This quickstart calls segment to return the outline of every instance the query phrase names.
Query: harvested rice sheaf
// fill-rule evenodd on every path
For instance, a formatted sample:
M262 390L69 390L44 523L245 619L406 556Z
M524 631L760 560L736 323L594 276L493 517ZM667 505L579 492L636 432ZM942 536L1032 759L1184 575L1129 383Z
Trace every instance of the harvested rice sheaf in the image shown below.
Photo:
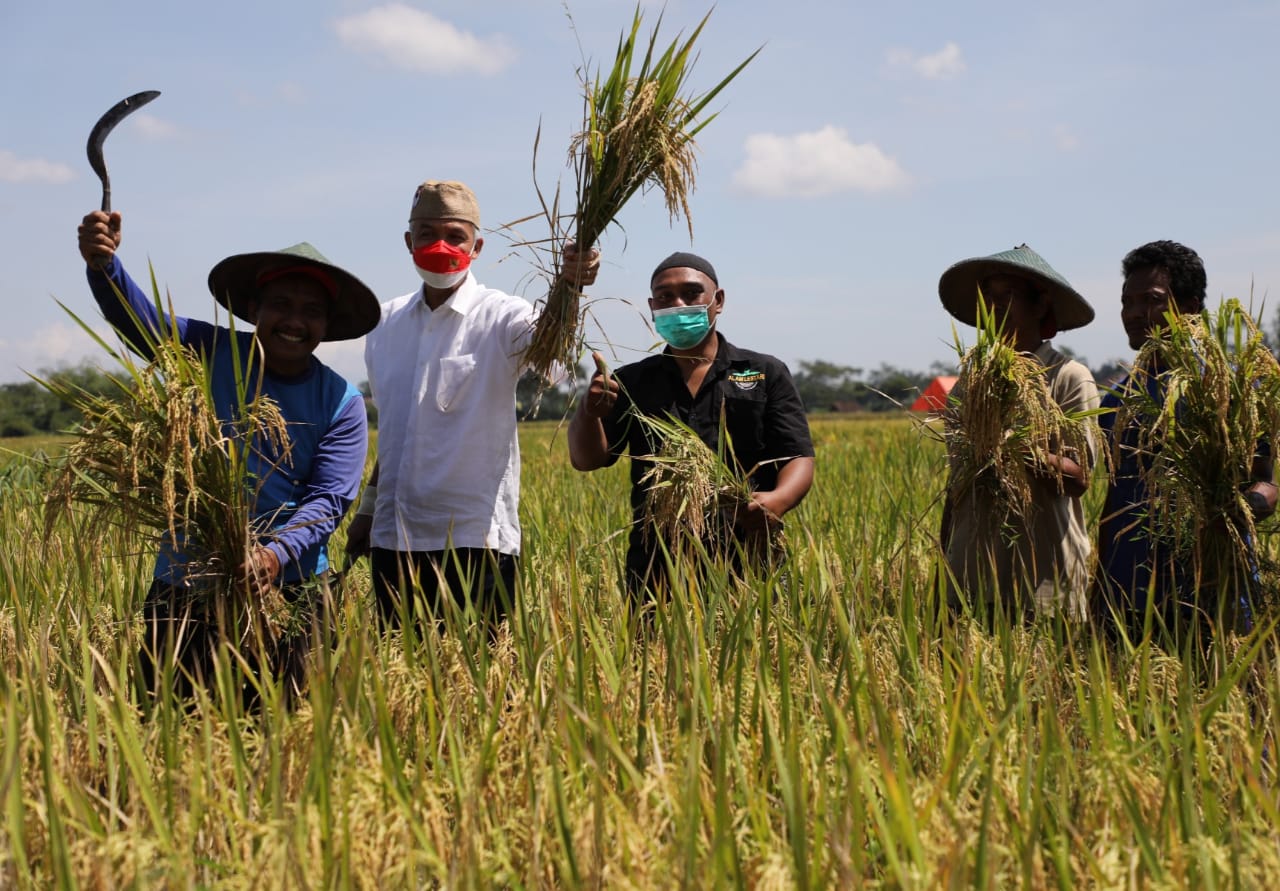
M246 639L274 640L288 620L288 607L281 595L263 601L248 596L235 572L260 540L252 514L259 482L251 467L274 467L289 457L290 441L278 405L267 395L248 391L243 379L236 420L219 420L209 381L209 371L198 354L178 341L175 331L167 331L148 344L153 359L144 365L125 353L115 353L124 373L111 376L118 390L109 396L96 395L65 383L42 381L43 385L81 413L83 420L50 487L46 504L46 539L59 519L80 505L77 517L93 534L117 526L129 537L167 538L181 542L194 603L206 605L211 620L234 622Z
M1237 299L1225 300L1215 312L1167 315L1163 326L1151 336L1136 357L1127 387L1121 391L1115 426L1117 430L1136 428L1139 472L1147 493L1150 529L1177 558L1189 560L1198 578L1233 579L1252 561L1247 541L1256 540L1255 520L1244 495L1259 448L1270 450L1280 434L1280 367L1253 318ZM1118 461L1122 444L1117 436L1112 459Z
M710 449L690 427L674 419L654 417L633 412L634 421L645 426L651 440L660 444L654 454L638 457L651 465L640 481L646 490L644 517L646 527L650 529L675 552L680 546L704 541L709 533L720 531L718 525L752 500L750 483L720 455ZM721 442L726 442L722 431Z
M580 287L562 278L560 246L572 240L583 252L595 244L635 193L658 186L672 220L683 214L692 232L688 198L694 187L696 167L695 137L716 115L702 115L710 101L756 56L754 52L710 90L690 95L687 84L697 57L693 48L710 15L705 16L687 39L677 38L663 50L658 46L656 26L645 48L640 41L641 12L637 7L630 31L621 35L612 68L584 81L583 123L580 131L571 141L569 156L576 183L576 211L565 220L559 214L558 197L545 212L552 225L552 287L535 326L525 357L529 367L546 381L557 366L575 368L579 353L583 312Z
M961 355L960 371L953 395L943 413L943 425L951 471L948 481L948 495L955 504L976 488L984 490L1012 522L1027 516L1034 485L1049 472L1044 459L1048 454L1088 455L1093 418L1066 413L1053 399L1046 382L1047 369L1034 355L1017 351L1005 341L991 316L981 311L976 343Z

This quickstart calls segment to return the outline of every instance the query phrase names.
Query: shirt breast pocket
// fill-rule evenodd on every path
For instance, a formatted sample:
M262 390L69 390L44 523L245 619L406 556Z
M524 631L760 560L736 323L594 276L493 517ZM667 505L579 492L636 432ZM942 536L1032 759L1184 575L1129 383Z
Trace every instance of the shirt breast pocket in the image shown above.
M474 377L477 364L474 354L446 357L440 359L440 370L436 390L436 402L440 411L449 412L462 403Z
M724 401L726 431L730 438L734 454L747 471L755 461L759 459L764 447L766 404L763 391L748 391L739 393L728 392Z

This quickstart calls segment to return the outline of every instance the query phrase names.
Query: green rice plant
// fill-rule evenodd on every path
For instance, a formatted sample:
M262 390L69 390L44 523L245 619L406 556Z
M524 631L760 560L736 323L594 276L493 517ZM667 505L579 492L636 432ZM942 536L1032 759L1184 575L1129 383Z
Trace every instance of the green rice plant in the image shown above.
M288 607L279 591L265 598L250 596L237 570L263 539L263 520L253 515L260 480L252 469L254 456L265 457L270 468L287 459L291 446L285 421L274 401L261 392L261 354L257 352L242 365L232 330L237 405L232 420L219 419L211 385L211 370L200 355L181 343L175 322L147 335L145 347L151 359L144 363L127 351L114 350L94 334L94 339L116 359L120 370L109 376L117 391L100 396L54 378L39 382L84 417L50 485L44 526L46 539L53 535L61 519L78 506L77 518L87 535L101 535L110 527L119 527L129 539L166 537L182 547L194 603L225 629L237 629L241 637L235 643L256 645L277 640L289 619ZM158 310L163 309L153 273L153 294ZM67 311L87 332L93 333L71 310Z
M1150 644L1120 649L1058 629L934 619L927 557L941 443L921 438L905 416L871 420L813 419L820 481L788 523L803 539L782 572L705 573L697 597L674 597L647 634L629 625L616 531L628 521L626 463L586 475L571 470L554 423L522 425L524 562L512 619L491 641L446 613L446 634L429 625L420 637L377 629L364 571L349 579L333 639L299 706L240 717L204 696L187 708L140 714L127 685L141 558L106 559L129 544L116 525L88 531L63 514L47 541L17 532L42 523L41 492L13 492L0 506L0 887L242 887L807 888L1265 888L1280 885L1274 746L1280 735L1280 649L1271 623L1224 653L1219 677L1208 679Z
M583 122L568 151L575 182L576 210L566 219L561 216L558 188L550 207L543 200L543 212L552 226L552 286L535 326L525 357L531 369L547 380L556 366L575 368L579 354L582 316L580 285L563 278L561 246L571 240L583 253L595 245L635 193L654 187L661 189L671 219L684 215L692 237L689 197L694 187L696 168L696 137L717 115L704 115L705 109L760 51L754 52L711 89L697 94L688 88L697 54L694 47L711 13L707 13L687 38L678 37L663 49L657 44L661 16L645 47L640 36L642 13L637 5L630 30L621 35L611 68L584 75Z
M1090 415L1065 411L1053 400L1046 382L1047 369L1034 355L1016 350L1004 336L1002 320L996 318L979 291L977 336L974 345L966 350L956 336L956 350L960 357L959 375L951 398L943 412L943 434L951 470L947 489L953 504L962 501L972 490L979 490L999 507L1013 525L1027 518L1035 482L1050 472L1044 458L1061 452L1088 455L1093 422Z
M1280 436L1280 368L1255 320L1237 299L1223 301L1217 310L1191 314L1167 313L1164 325L1151 335L1135 358L1127 386L1120 391L1115 430L1137 429L1138 470L1148 498L1145 521L1164 554L1191 567L1197 585L1234 586L1253 572L1253 542L1258 541L1255 520L1244 493L1260 448L1275 449ZM1120 461L1121 437L1116 437L1112 460Z

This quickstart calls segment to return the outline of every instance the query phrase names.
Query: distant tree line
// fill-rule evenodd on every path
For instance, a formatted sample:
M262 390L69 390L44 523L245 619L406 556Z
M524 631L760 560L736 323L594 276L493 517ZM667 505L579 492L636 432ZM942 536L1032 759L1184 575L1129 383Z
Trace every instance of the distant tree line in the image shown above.
M956 364L934 361L925 372L884 364L870 371L819 359L799 361L792 369L793 379L808 412L841 411L889 412L907 408L936 376L956 374ZM81 420L76 412L34 380L16 383L0 384L0 438L66 432ZM590 377L590 371L585 365L575 369L574 378L543 389L533 375L524 375L517 387L517 416L522 420L566 418ZM87 362L77 366L40 370L35 378L68 381L94 394L104 395L119 391L105 372ZM1100 387L1113 383L1126 370L1121 361L1113 359L1091 369ZM366 381L360 384L371 426L377 427L377 412ZM1280 344L1280 311L1265 338L1274 352ZM1059 345L1063 352L1089 366L1088 361Z
M801 360L793 370L793 380L808 412L831 411L892 411L908 408L936 375L954 373L954 368L936 361L927 372L917 372L886 364L868 373L861 368L843 365L824 360Z
M35 380L0 385L0 437L14 437L61 432L69 429L80 421L80 414L74 409L69 407ZM106 395L119 392L119 388L97 367L86 363L75 367L42 370L35 376L46 380L57 379L74 385L96 395Z
M957 374L957 364L936 361L925 371L910 370L883 363L877 368L868 372L861 368L842 365L823 360L801 361L792 370L793 378L807 412L842 411L890 412L909 408L935 377ZM1111 385L1127 370L1120 360L1111 360L1091 370L1100 387ZM1088 365L1087 360L1074 354L1070 349L1058 345L1063 353Z
M79 413L65 404L34 379L23 382L0 384L0 437L16 437L61 433L72 429L81 419ZM540 389L537 379L527 374L518 384L516 413L521 420L562 418L570 410L575 384L565 381L558 386ZM88 362L78 366L42 369L34 377L44 380L67 382L96 395L118 394L120 390L104 371ZM366 411L371 427L377 427L377 409L371 398L369 385L365 380L358 388L365 399ZM585 384L585 369L577 369L576 384L580 390Z

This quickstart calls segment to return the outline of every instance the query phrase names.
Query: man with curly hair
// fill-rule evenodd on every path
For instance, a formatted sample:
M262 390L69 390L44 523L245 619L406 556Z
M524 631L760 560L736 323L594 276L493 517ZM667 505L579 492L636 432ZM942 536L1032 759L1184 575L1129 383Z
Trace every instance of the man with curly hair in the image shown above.
M1108 440L1114 464L1099 528L1097 596L1103 624L1112 630L1123 629L1132 641L1143 637L1148 609L1168 631L1178 631L1200 616L1217 625L1245 633L1253 627L1251 600L1258 583L1257 565L1251 556L1248 576L1237 583L1215 579L1215 586L1233 585L1222 602L1200 596L1207 585L1199 584L1185 557L1161 542L1162 536L1151 516L1151 501L1144 477L1151 461L1150 449L1143 450L1141 421L1135 419L1120 430L1115 429L1118 408L1135 385L1132 373L1121 380L1102 400L1101 425ZM1167 314L1194 314L1204 310L1207 282L1203 261L1195 251L1177 242L1153 241L1128 252L1122 263L1121 319L1132 349L1139 350L1165 325ZM1255 519L1263 519L1275 512L1277 492L1269 448L1262 442L1242 487ZM1147 395L1159 404L1165 400L1159 368L1146 377Z

